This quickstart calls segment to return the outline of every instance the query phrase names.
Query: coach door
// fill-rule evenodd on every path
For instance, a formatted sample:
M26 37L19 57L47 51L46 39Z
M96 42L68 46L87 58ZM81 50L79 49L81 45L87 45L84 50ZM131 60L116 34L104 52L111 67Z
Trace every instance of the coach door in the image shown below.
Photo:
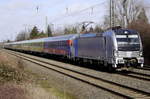
M73 40L72 51L72 57L78 57L78 38Z

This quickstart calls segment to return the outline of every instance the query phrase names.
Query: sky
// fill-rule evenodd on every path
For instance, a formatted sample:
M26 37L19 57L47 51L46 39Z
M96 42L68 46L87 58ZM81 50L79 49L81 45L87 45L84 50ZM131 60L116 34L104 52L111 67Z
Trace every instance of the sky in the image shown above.
M60 28L65 25L69 24L80 23L84 21L92 21L100 23L102 23L104 19L104 17L108 12L109 7L108 6L108 0L0 0L0 41L9 40L14 40L18 33L21 31L29 29L36 25L40 30L45 30L46 26L46 21L47 19L47 24L53 24L54 28ZM150 5L150 0L145 0L146 3L147 1ZM150 13L150 10L149 12L146 13Z

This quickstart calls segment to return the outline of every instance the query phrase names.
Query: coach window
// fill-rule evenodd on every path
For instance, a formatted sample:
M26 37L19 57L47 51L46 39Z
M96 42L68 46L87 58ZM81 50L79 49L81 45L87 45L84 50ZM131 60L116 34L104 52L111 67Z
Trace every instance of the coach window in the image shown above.
M39 47L39 43L37 43L37 47Z
M37 43L37 47L39 47L39 43Z
M57 41L58 43L56 44L58 44L56 48L59 48L60 47L60 43L61 42Z
M59 40L59 48L61 46L61 42Z
M39 48L41 46L41 42L39 42Z
M61 48L61 41L59 41L59 48Z
M38 47L38 43L35 43L35 46Z
M37 43L37 47L41 46L40 45L40 43Z
M53 42L49 42L50 46L49 44L49 47L53 47Z

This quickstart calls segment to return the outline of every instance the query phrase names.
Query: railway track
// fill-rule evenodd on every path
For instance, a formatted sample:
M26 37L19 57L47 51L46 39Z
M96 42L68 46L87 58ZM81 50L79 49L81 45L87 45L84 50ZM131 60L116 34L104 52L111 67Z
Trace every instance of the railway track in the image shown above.
M143 68L139 67L136 68L138 69L146 70L150 71L150 66L145 65Z
M8 53L15 56L31 62L46 68L49 69L50 69L57 72L70 77L88 84L98 88L100 88L117 95L125 98L150 98L150 93L148 92L147 92L133 88L123 85L110 81L106 80L102 78L95 77L87 74L81 73L81 72L70 69L65 68L58 65L49 63L44 61L42 61L38 59L33 58L23 54L21 54L17 52L11 51L12 52L5 51Z
M146 65L144 65L145 68L149 68L150 70L150 66Z
M141 80L148 81L150 81L150 75L146 74L139 73L131 71L128 72L130 73L124 73L118 72L118 74L124 76L134 78Z

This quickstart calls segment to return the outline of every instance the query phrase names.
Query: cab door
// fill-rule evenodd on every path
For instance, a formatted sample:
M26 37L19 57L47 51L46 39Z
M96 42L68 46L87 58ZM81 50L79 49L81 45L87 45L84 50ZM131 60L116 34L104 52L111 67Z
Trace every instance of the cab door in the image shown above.
M112 63L113 55L113 42L111 37L110 36L106 36L108 37L105 37L105 43L106 47L105 45L106 51L105 55L106 53L105 57L106 56L105 58L107 62L108 63Z

